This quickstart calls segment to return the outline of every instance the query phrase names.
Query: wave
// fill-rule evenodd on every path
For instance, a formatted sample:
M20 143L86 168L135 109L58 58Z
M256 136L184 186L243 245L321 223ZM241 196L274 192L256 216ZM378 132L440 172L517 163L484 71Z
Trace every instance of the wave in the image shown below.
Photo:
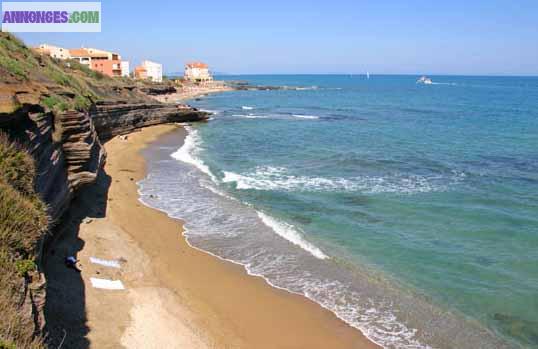
M309 90L317 90L318 88L318 86L311 86L307 87L297 87L294 89L298 91Z
M245 110L253 110L254 108L255 107L247 106L242 106L242 109Z
M307 119L319 119L319 117L318 116L310 115L294 114L292 114L293 117Z
M347 178L334 177L330 178L321 177L299 176L289 174L287 169L282 167L257 167L254 171L241 174L227 171L223 171L222 183L236 183L236 189L243 190L253 189L257 190L308 191L335 191L360 192L372 194L381 193L391 193L412 194L446 190L449 183L453 183L462 179L465 175L454 173L448 178L440 176L400 175L386 176L362 176Z
M330 258L326 255L318 248L304 239L302 235L294 226L284 222L276 220L276 219L264 213L258 211L257 213L263 223L270 227L275 233L303 249L309 252L317 258L321 259L325 259Z
M193 165L201 171L209 176L213 181L217 180L216 178L205 163L195 155L198 147L201 141L199 136L198 131L189 126L183 126L187 131L188 133L184 140L184 144L175 152L171 156L176 159L184 162Z
M149 167L150 171L145 179L139 182L140 201L165 212L172 217L186 220L184 235L189 246L217 257L243 266L250 275L260 276L274 287L307 297L333 313L348 324L358 329L371 340L386 348L404 348L408 349L431 348L421 340L432 341L441 321L442 327L457 333L455 347L498 347L490 345L477 345L476 330L463 322L461 327L428 304L406 294L401 294L389 284L385 285L376 274L375 279L364 269L353 270L353 277L341 268L337 258L328 258L325 253L305 239L298 228L261 212L218 189L204 176L191 176L189 167L175 161L160 162ZM188 128L189 136L175 158L204 172L201 167L198 159L200 140L195 129ZM260 167L254 172L278 179L294 178L297 183L297 177L291 176L285 167ZM434 323L436 327L427 327L423 332L415 329L417 322L413 314L405 309L414 309L421 322ZM239 181L248 176L226 171L224 181Z
M433 82L430 84L435 85L446 85L455 86L458 84L456 83L451 83L437 82Z
M209 113L215 115L219 114L222 112L218 110L203 109L199 109L200 111Z

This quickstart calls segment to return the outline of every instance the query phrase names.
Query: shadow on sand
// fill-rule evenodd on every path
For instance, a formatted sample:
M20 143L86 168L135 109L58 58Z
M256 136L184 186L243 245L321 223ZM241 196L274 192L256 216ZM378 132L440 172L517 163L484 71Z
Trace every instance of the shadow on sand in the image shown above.
M44 267L47 280L47 293L45 311L47 342L50 347L57 348L63 341L62 348L88 348L90 343L87 337L88 331L85 300L85 285L80 273L71 268L67 268L64 262L66 256L77 256L78 252L84 247L84 241L79 238L79 229L86 219L104 217L107 209L108 194L111 178L102 169L95 183L79 190L68 211L62 218L61 222L53 233L55 238L50 241L45 248L45 262Z

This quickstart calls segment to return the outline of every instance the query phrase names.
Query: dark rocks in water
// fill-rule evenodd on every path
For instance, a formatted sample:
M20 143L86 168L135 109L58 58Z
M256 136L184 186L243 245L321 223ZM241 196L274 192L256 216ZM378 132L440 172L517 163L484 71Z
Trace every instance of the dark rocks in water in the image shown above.
M519 317L506 314L498 313L493 314L493 319L497 321L501 326L506 333L513 337L518 339L523 342L530 345L534 346L538 345L538 322L530 321Z
M295 215L291 217L293 220L302 224L307 225L312 223L312 218L302 215Z

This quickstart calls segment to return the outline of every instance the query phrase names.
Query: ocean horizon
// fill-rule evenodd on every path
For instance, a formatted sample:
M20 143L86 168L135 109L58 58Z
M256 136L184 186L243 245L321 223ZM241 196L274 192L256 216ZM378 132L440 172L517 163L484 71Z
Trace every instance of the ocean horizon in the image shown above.
M223 75L224 80L245 80L254 85L295 87L291 89L267 91L235 91L207 96L192 102L194 106L214 113L209 123L188 126L185 141L171 135L147 148L148 176L139 183L141 201L185 221L185 235L190 245L226 260L243 265L250 274L263 277L271 285L304 296L320 304L385 348L485 348L538 347L538 269L538 216L538 77L431 75L432 85L416 84L419 75L372 75L367 79L364 75L305 74L289 75Z

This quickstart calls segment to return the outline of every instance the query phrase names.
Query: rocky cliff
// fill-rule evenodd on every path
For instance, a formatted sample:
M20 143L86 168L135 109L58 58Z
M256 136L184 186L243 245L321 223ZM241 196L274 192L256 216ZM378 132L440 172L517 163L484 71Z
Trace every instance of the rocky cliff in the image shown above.
M179 105L165 104L154 102L128 103L124 101L118 101L114 102L104 102L98 103L91 109L90 114L100 139L105 140L117 135L129 133L138 128L165 123L178 122L186 122L206 120L209 114L192 108L187 108Z
M164 123L207 120L207 113L190 108L154 103L107 102L91 107L91 112L69 111L59 113L46 110L41 104L26 104L13 113L0 113L0 131L9 135L11 140L23 145L35 160L36 167L35 190L46 204L52 225L58 223L68 208L78 189L93 182L104 165L106 154L101 142L117 135L128 133L143 127ZM24 302L20 311L27 315L28 321L33 321L36 333L40 333L45 326L43 313L46 297L45 276L40 272L38 277L24 278ZM36 244L37 265L42 263L43 247L52 235L48 234Z
M156 103L129 103L117 102L104 102L91 108L90 113L73 111L58 113L47 111L40 105L27 105L12 114L0 114L0 129L8 134L19 143L26 145L37 164L36 190L49 207L51 217L53 222L57 221L66 210L76 190L85 184L93 182L104 163L106 155L101 142L117 135L126 134L143 127L165 123L198 121L207 120L208 114L192 108L180 108L176 106Z
M53 234L44 233L60 222L77 192L82 186L94 182L106 159L102 142L114 136L131 132L139 128L164 123L206 120L208 114L189 107L158 103L148 95L174 92L166 83L160 85L123 78L111 78L94 71L76 61L56 60L33 50L9 33L0 33L0 256L0 308L3 312L0 322L0 347L24 347L41 348L45 345L40 334L44 326L43 307L45 303L46 280L41 271L43 247Z

